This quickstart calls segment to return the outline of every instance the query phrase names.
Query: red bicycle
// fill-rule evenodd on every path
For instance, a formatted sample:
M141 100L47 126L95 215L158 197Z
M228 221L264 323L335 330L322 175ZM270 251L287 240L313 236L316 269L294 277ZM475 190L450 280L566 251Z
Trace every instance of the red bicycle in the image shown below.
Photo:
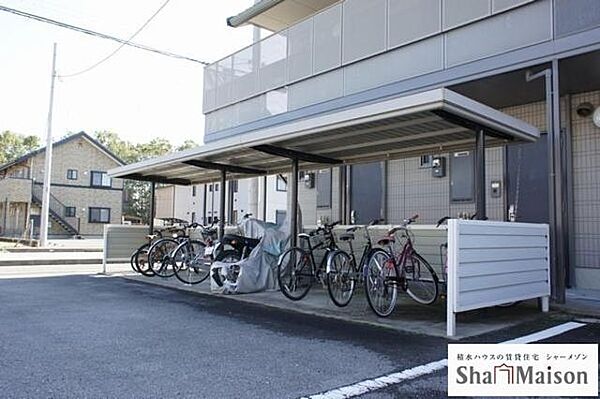
M364 270L364 284L368 302L374 313L381 317L387 317L392 313L396 305L399 287L407 293L412 299L421 304L433 304L438 297L439 291L438 285L439 281L438 277L430 265L416 250L413 245L413 235L407 226L415 222L419 215L415 215L411 218L407 219L399 226L389 230L386 237L377 242L382 247L374 250ZM401 251L395 250L396 236L397 231L401 233L400 238L403 242Z

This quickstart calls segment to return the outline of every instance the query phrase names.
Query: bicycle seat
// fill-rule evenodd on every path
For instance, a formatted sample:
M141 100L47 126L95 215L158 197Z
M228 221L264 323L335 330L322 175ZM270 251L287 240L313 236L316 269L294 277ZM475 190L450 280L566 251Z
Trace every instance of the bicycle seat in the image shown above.
M146 235L146 238L150 240L152 240L157 237L159 236L156 234L148 234L150 235Z
M338 239L341 241L347 241L352 240L356 237L355 236L353 233L349 232L348 233L344 233L339 235Z
M378 241L378 245L383 246L385 246L395 243L395 237L391 236L389 237L385 237L379 240Z

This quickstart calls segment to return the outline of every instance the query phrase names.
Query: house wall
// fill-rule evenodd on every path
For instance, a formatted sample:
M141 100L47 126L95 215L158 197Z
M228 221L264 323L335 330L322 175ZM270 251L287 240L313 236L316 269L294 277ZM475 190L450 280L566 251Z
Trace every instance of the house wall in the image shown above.
M572 241L573 245L571 258L574 263L575 284L578 288L589 289L600 289L600 128L594 125L591 117L582 117L576 114L576 107L583 102L589 102L596 107L600 106L600 91L591 92L573 95L571 99L571 123L573 167L572 184L573 192Z
M8 202L4 201L0 203L0 236L17 237L22 236L27 227L27 221L28 203L24 202Z
M76 208L76 215L80 220L80 234L84 235L99 236L103 234L103 223L89 223L89 207L95 207L110 208L110 224L120 224L122 219L122 199L123 179L113 179L111 188L91 188L91 171L100 171L104 172L119 165L117 162L83 137L62 144L53 148L51 186L51 194L66 206L72 206ZM37 185L43 183L44 173L45 151L34 156L31 160L32 177ZM53 223L49 234L56 235L64 235L57 223ZM67 179L67 169L76 169L79 177L75 180Z

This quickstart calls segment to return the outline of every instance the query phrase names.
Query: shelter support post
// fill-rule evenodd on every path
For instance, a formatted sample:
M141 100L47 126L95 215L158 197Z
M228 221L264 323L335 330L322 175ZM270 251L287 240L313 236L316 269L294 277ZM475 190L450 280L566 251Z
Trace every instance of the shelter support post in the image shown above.
M298 182L299 162L297 158L292 158L292 168L290 185L289 185L291 192L290 191L291 197L290 234L291 234L290 240L291 246L296 246L297 242L297 237L298 231L297 227L298 211Z
M150 205L149 226L149 234L153 234L154 228L155 208L156 183L152 181L151 185L150 200Z
M268 180L268 176L264 176L263 179L263 188L262 197L263 195L262 202L262 213L263 221L267 222L267 204L268 196L267 198Z
M220 196L219 221L218 226L218 235L220 241L224 235L225 225L225 218L226 196L226 173L225 169L221 170L220 191L219 190Z
M475 184L476 206L476 216L478 220L486 220L486 183L485 174L486 170L485 161L485 130L479 128L476 133L475 169Z

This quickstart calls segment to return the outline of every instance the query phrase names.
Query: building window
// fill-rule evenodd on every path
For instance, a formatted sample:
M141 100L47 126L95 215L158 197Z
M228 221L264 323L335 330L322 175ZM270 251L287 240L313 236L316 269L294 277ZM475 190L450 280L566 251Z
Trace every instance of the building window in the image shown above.
M66 206L65 209L65 216L68 217L75 217L76 215L76 207Z
M276 191L282 192L286 192L287 190L287 182L282 175L277 175L276 180Z
M196 186L192 186L192 197L196 197L196 190L197 190Z
M420 157L420 163L419 167L422 168L431 168L432 166L432 162L433 156L431 155L424 155Z
M208 216L207 219L207 224L210 225L213 223L213 219L212 216Z
M91 186L94 187L111 187L112 179L108 176L106 172L92 171L91 174Z
M230 182L232 189L233 192L236 193L238 192L238 180L232 180Z
M332 196L332 178L331 169L326 169L322 170L319 170L316 175L317 201L317 208L331 208Z
M89 223L110 223L110 208L106 208L90 207L89 210Z
M219 191L219 184L217 183L215 184L214 185L214 190L215 192Z
M193 212L191 214L191 223L195 223L196 221L196 214L197 213Z
M67 174L67 179L70 180L77 180L78 178L78 171L74 169L68 169Z
M281 225L282 225L286 217L286 211L284 210L276 210L276 224Z
M213 185L211 184L207 187L209 188L209 192L213 192Z

